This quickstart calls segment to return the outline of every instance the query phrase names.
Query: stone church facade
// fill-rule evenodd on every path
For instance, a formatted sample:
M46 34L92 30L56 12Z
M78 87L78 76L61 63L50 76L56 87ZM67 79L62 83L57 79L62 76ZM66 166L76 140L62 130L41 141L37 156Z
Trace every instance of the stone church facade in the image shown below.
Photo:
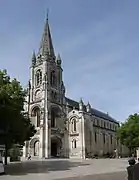
M37 54L33 53L32 59L32 63L30 69L30 78L28 90L27 102L25 105L25 110L29 113L31 121L35 126L37 131L30 141L25 142L25 145L23 149L23 156L27 158L28 152L32 156L37 156L41 158L61 157L70 158L82 158L91 157L96 154L100 154L113 153L118 146L116 138L116 130L119 124L116 120L109 116L109 114L101 112L91 107L89 103L86 106L81 98L78 103L77 102L65 96L65 88L62 75L63 71L62 66L62 61L60 55L55 56L49 24L47 18L43 34L38 53Z

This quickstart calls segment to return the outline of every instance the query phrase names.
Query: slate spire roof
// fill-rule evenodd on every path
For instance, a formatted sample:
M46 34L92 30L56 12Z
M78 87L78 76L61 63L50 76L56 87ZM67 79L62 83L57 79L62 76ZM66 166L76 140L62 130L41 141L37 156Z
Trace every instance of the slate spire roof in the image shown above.
M38 54L42 55L43 56L50 55L51 57L55 57L54 48L53 46L51 34L49 24L48 18L48 14L47 12L47 17L44 29L43 35L41 41L39 50Z
M32 64L33 66L36 62L36 58L35 51L33 51L32 58Z

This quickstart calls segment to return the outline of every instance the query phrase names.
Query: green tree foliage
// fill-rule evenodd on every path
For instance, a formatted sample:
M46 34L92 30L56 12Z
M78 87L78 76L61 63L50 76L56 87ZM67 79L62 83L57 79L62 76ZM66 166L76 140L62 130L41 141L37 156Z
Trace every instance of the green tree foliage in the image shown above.
M10 150L8 152L8 156L10 156L10 161L19 161L20 159L21 154L22 156L22 151L20 146L15 144L14 144Z
M137 114L132 114L134 115L130 115L126 121L121 126L118 130L117 133L118 138L119 138L121 143L126 146L131 150L129 151L132 151L139 147L139 115Z
M0 133L1 131L0 140L0 144L5 144L6 148L6 150L10 149L13 144L21 144L23 145L25 140L29 140L34 134L35 133L35 129L33 125L31 123L28 114L23 113L24 109L24 105L26 93L25 91L20 84L16 79L11 80L7 73L5 69L4 71L0 71Z

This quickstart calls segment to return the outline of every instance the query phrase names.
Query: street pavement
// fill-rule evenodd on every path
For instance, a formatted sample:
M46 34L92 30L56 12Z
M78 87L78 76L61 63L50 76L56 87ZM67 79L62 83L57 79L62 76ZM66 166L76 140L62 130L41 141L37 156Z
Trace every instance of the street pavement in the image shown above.
M108 173L104 174L92 175L82 176L76 177L66 178L61 180L127 180L127 177L126 172L116 172L114 173ZM56 179L59 180L61 179Z
M36 179L42 180L46 179L51 180L62 179L62 178L66 180L81 180L79 179L89 180L93 179L94 180L123 180L127 178L126 172L126 168L128 164L126 159L102 159L82 160L78 160L56 159L46 159L48 160L42 159L44 160L38 160L24 161L20 163L14 163L10 164L5 168L6 172L6 175L0 176L0 180L17 180L15 179L24 180L38 180Z

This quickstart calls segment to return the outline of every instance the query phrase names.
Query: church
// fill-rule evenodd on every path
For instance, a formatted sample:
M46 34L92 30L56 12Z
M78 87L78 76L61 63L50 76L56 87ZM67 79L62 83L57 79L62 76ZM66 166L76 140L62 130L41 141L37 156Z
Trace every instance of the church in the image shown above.
M83 100L81 99L77 102L65 96L66 88L64 85L62 73L63 74L62 61L59 53L56 57L54 50L50 28L49 23L47 17L41 41L40 46L37 53L33 52L30 69L30 80L29 82L27 100L25 106L25 111L28 112L32 123L36 128L37 132L30 140L25 142L25 146L23 148L23 156L26 157L29 153L32 157L45 158L57 157L66 158L83 158L83 159L91 157L98 155L103 155L108 153L112 153L118 148L118 143L116 137L116 130L118 126L119 128L119 123L107 113L104 113L98 110L91 107L90 103L84 104Z

